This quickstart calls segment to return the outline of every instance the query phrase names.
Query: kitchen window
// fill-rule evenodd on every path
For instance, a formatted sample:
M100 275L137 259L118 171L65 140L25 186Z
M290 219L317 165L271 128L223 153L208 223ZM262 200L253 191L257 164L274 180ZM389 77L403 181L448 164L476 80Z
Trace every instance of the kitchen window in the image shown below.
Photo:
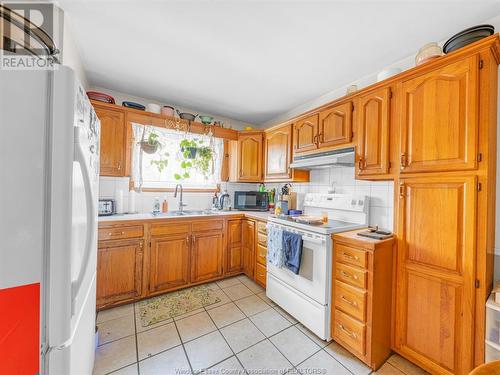
M212 136L150 126L132 124L132 171L131 178L134 189L140 188L146 191L163 191L175 188L176 184L181 183L186 190L215 190L220 182L224 152L224 140Z

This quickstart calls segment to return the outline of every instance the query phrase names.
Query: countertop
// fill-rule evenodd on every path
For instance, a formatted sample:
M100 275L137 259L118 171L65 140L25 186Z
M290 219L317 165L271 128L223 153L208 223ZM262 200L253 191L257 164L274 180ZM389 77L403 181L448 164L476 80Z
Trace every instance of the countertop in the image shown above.
M121 214L117 214L108 216L98 216L98 222L101 223L113 222L130 221L167 220L165 219L172 220L194 218L200 218L204 217L207 218L233 216L243 216L254 219L261 220L265 220L275 215L270 212L240 211L236 210L230 211L219 211L209 214L192 214L179 216L155 215L148 213Z
M357 233L364 231L368 228L363 228L356 230L334 234L332 239L356 246L359 246L370 249L375 249L375 247L382 244L391 243L395 241L395 236L382 240L374 239L366 237L358 236Z

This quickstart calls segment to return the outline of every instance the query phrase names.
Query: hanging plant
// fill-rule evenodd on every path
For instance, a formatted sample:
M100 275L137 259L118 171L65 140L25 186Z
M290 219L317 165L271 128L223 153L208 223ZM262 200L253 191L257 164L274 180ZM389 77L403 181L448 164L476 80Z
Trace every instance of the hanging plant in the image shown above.
M214 166L214 160L213 162L214 153L212 147L203 145L204 141L200 139L183 139L180 143L181 158L183 159L181 162L181 171L174 174L174 178L177 180L185 179L190 177L190 172L193 168L203 175L207 179L213 174Z
M180 149L183 154L184 159L195 159L198 151L198 143L196 139L191 140L187 139L183 139L180 143Z
M207 146L203 147L199 147L198 150L197 155L193 162L195 168L207 179L213 174L213 149Z
M143 151L148 154L153 154L157 152L158 150L162 148L162 144L159 141L159 135L157 134L153 131L151 131L148 136L148 140L141 140L140 144Z

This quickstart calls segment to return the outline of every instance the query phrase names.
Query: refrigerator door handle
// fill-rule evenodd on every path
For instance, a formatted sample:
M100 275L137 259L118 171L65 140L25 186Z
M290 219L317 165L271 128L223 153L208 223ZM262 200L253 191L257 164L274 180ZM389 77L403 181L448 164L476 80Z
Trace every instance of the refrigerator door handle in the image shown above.
M81 267L76 280L72 282L71 289L71 307L72 315L75 315L75 309L76 297L78 294L82 285L85 275L87 271L90 258L90 253L93 247L92 243L94 239L94 228L96 224L96 218L93 195L92 191L89 168L86 162L83 150L81 144L78 142L79 138L79 129L75 127L75 141L74 157L74 161L78 162L80 165L82 173L86 200L87 226L84 253Z

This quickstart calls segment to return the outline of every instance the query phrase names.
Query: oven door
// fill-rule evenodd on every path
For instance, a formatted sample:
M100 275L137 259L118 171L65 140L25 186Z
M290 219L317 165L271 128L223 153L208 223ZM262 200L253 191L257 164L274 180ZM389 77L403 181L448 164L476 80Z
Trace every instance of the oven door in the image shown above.
M239 210L262 211L267 211L268 207L268 197L267 193L262 192L246 191L236 191L235 193L234 208Z
M284 230L302 234L303 246L300 269L298 276L285 267L279 268L271 264L267 263L267 272L274 276L289 287L301 293L322 305L327 305L329 301L332 262L331 237L327 235L312 234L283 227Z

